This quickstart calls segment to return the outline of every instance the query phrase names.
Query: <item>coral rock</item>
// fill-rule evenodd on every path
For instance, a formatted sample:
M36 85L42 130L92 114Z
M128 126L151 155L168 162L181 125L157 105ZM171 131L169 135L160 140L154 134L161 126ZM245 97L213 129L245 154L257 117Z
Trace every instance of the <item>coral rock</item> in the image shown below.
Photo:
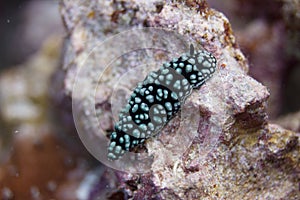
M114 194L118 196L120 190L133 199L251 199L296 199L299 194L297 170L299 172L299 138L294 132L285 130L275 125L268 124L266 110L266 102L270 94L266 87L247 75L248 64L244 56L239 49L229 22L223 14L207 7L206 1L162 1L158 0L144 1L131 0L127 1L112 1L84 2L77 0L73 1L63 0L61 12L69 35L64 53L63 68L65 75L63 80L65 84L64 93L71 96L73 92L73 83L77 80L85 89L97 87L96 96L86 96L76 93L72 97L82 111L80 122L87 134L95 135L100 134L109 134L115 116L137 81L147 74L142 70L130 74L133 68L141 64L139 58L143 57L143 63L152 60L140 52L123 55L123 49L140 39L124 40L122 48L114 48L118 44L100 47L86 58L96 43L128 29L147 26L159 28L167 28L210 51L218 59L218 70L211 80L198 90L194 90L192 96L186 100L186 109L181 116L174 117L159 135L146 142L148 153L154 156L150 173L138 176L129 173L115 172L120 181L119 190ZM95 103L96 111L105 122L100 122L103 133L87 131L91 129L99 131L98 122L90 118L90 110L85 108L91 103ZM127 71L126 81L120 82L115 101L117 105L109 103L114 94L114 86ZM174 133L181 130L182 135L188 137L190 133L194 133L195 137L191 143L183 141L181 136ZM121 55L119 60L114 63L115 68L104 71L106 65L117 55ZM158 64L167 58L161 55L161 51L156 51L152 54ZM169 50L174 52L183 49L179 44L175 43ZM82 68L86 69L85 73L76 78L75 74ZM155 38L149 38L145 44L155 44ZM97 70L103 71L103 79L99 80ZM171 35L166 38L166 45L172 42ZM111 114L110 109L114 106L118 107ZM148 66L150 70L158 68ZM187 144L187 150L181 147ZM84 61L84 68L80 65Z

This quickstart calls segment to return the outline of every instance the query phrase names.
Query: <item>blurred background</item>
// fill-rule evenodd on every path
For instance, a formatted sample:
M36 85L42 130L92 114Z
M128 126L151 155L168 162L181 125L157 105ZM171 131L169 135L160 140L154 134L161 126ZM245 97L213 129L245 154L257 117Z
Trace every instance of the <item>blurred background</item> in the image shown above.
M58 111L51 95L60 91L53 91L51 85L55 79L53 75L60 68L60 59L63 52L63 40L66 36L59 10L59 1L43 0L12 0L0 2L0 152L0 198L5 199L75 199L81 196L83 200L85 193L81 191L73 192L81 185L87 174L96 165L101 165L92 159L78 143L72 143L73 139L76 140L77 134L71 138L65 137L63 133L69 131L59 119L63 118L72 124L72 120ZM288 0L228 0L224 1L216 0L207 0L210 6L222 12L228 17L239 45L249 62L249 74L269 88L271 93L268 109L269 119L295 131L299 131L300 110L300 10L298 1ZM67 107L71 105L63 105Z
M1 70L22 63L31 55L38 51L45 40L52 35L59 35L63 36L64 31L58 7L58 1L44 0L13 0L9 1L0 1L0 39L1 37L0 56Z

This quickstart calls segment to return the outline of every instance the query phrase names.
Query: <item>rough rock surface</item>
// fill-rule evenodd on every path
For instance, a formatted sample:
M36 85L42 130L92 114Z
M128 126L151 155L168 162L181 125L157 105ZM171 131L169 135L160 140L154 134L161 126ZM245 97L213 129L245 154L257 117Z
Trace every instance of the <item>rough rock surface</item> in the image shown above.
M277 116L281 112L283 105L283 84L282 84L285 79L285 74L289 66L285 62L286 57L283 50L284 48L284 44L287 39L285 30L284 25L282 21L270 23L262 19L257 19L252 22L246 27L240 30L237 34L239 43L245 54L249 56L250 68L250 74L259 81L266 85L271 92L269 102L269 106L268 112L269 116L273 118Z
M273 122L277 124L278 124L285 128L299 133L300 131L300 112L295 112L297 113L291 113L284 116L282 116L278 118Z
M254 0L227 0L226 2L215 0L208 0L211 6L226 14L230 21L235 31L239 45L249 62L249 74L254 78L269 88L270 94L267 111L270 119L276 119L279 115L298 111L300 107L299 101L300 97L300 86L298 82L300 75L299 65L300 61L299 51L300 35L299 21L300 3L298 0L268 0L264 1Z
M173 133L182 122L178 116L168 123L160 135L147 142L146 146L149 153L154 156L154 161L151 167L151 173L138 175L122 172L116 172L112 176L117 177L120 182L117 191L110 193L113 197L139 199L291 199L299 199L299 136L293 132L284 129L276 125L267 123L266 104L269 94L266 87L247 75L248 63L238 47L229 22L223 14L215 10L208 8L205 1L162 1L158 0L144 1L131 0L127 1L74 1L64 0L61 5L61 11L66 28L68 32L63 60L63 71L64 93L71 98L74 81L78 81L88 88L98 85L96 96L88 96L79 101L82 112L81 125L87 130L97 125L95 121L90 120L89 115L90 110L85 110L87 104L92 103L91 98L95 99L96 111L101 119L100 125L107 135L113 129L110 99L114 91L113 86L123 73L140 64L135 55L123 56L120 62L111 70L105 72L105 80L99 81L95 71L91 70L77 78L76 74L84 61L84 68L88 69L100 65L97 70L104 70L105 65L116 55L122 55L122 49L111 46L100 47L86 59L90 52L97 42L102 41L117 33L133 28L148 26L153 27L168 28L181 35L186 37L214 54L218 61L218 70L211 80L198 90L195 90L186 103L198 114L199 121L193 131L197 131L197 136L190 147L182 154L175 154L177 147L181 145L181 141L175 140L177 136ZM137 81L136 73L126 77L127 81L117 100L123 103L126 95L130 94L130 89ZM100 184L94 184L94 188L90 189L90 200L104 194L96 191ZM160 56L161 52L154 52L153 55L158 63L165 60L165 56ZM107 182L109 174L105 173L106 178L100 177L99 181ZM124 41L124 46L130 46L134 41ZM176 44L170 51L182 48ZM73 95L73 101L77 101L77 94ZM183 131L188 130L188 126L182 126ZM155 43L153 39L148 44Z

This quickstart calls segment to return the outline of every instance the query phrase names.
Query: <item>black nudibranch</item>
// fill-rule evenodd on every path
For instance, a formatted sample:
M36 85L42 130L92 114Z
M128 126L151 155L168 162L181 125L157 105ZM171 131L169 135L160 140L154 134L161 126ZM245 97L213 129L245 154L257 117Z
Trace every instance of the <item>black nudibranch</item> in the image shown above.
M119 120L114 127L115 131L111 133L107 156L109 160L118 160L125 152L142 143L148 138L157 134L179 110L184 101L191 93L193 88L198 88L204 84L212 75L215 71L217 62L214 56L210 53L204 50L195 51L192 44L189 52L165 64L157 71L150 72L144 80L137 85L129 99L125 107L119 114Z

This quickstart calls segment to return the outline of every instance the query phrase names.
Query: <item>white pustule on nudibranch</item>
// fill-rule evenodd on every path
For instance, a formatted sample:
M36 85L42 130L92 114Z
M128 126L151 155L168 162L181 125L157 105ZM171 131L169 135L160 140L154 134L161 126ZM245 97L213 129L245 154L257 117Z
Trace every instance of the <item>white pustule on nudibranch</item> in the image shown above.
M159 70L149 73L142 83L141 81L134 90L125 107L120 113L119 120L114 126L115 131L111 133L107 156L109 160L118 160L124 153L141 144L148 138L157 134L159 130L164 127L167 122L177 113L187 97L191 94L193 88L198 88L204 84L212 75L215 71L217 62L214 56L210 53L204 50L194 51L193 45L191 45L189 53L184 54L178 58L173 59L172 61L164 64Z

